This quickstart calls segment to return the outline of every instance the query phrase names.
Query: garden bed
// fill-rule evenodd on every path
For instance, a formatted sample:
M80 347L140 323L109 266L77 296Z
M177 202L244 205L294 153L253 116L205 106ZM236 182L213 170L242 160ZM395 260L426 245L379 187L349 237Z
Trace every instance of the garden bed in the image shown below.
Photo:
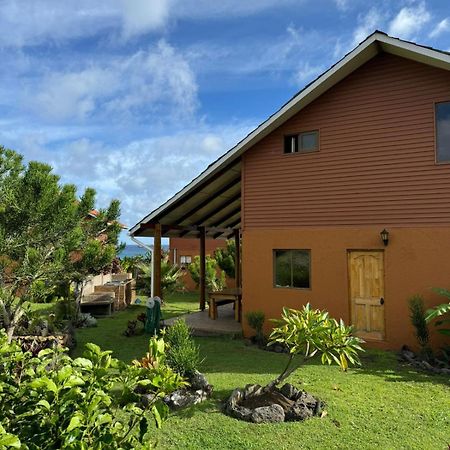
M323 402L304 391L301 391L291 384L287 383L279 389L274 389L266 392L260 385L254 384L247 385L244 389L235 389L226 403L224 411L227 415L244 421L256 423L275 423L289 421L302 421L311 417L321 415L324 406Z

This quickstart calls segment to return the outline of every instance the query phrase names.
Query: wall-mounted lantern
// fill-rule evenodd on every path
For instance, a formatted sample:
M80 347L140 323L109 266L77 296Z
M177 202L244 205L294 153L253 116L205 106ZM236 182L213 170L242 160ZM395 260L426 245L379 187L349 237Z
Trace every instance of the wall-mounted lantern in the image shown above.
M389 241L389 232L385 229L383 229L380 233L381 238L385 246L387 246Z

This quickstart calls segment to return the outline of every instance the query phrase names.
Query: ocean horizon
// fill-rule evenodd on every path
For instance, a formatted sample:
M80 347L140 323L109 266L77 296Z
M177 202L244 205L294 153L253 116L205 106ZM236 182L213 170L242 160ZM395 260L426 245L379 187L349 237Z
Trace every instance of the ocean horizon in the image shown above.
M145 256L147 252L147 250L137 245L131 244L127 244L123 251L121 251L118 255L119 258L130 257L141 256ZM167 246L169 245L162 245L163 250L167 251L169 247Z

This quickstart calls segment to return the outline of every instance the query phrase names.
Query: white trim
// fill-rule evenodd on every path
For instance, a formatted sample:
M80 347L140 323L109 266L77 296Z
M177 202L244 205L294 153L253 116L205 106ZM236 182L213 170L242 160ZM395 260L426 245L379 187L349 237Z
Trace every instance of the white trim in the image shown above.
M383 33L375 32L298 94L230 150L166 202L146 216L137 224L130 229L130 235L139 229L140 225L148 222L182 197L198 184L212 175L232 160L242 154L249 148L325 92L334 85L380 52L380 48L386 52L411 59L450 71L450 55L412 43L393 38Z

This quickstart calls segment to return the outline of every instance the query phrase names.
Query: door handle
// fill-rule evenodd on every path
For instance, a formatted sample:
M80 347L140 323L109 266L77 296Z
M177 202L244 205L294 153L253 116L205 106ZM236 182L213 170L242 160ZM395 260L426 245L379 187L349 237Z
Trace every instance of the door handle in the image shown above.
M384 305L385 301L384 302L384 298L380 298L380 305Z

